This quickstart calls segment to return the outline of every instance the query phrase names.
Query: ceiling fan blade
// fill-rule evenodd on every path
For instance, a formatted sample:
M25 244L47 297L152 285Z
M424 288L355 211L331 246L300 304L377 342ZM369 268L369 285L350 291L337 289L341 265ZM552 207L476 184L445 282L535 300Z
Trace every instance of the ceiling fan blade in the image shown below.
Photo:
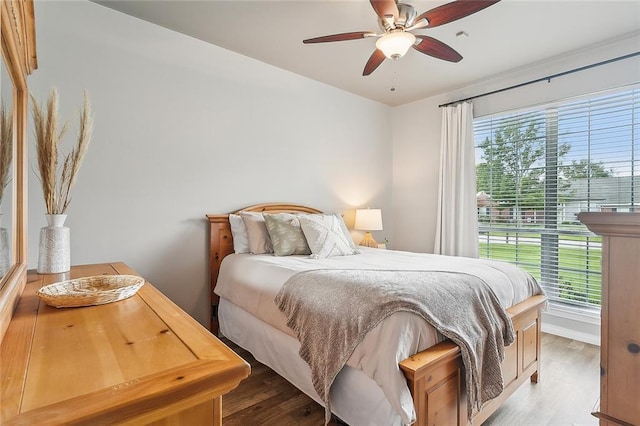
M398 17L399 13L395 0L370 0L370 2L377 15L382 19L385 20L385 16L393 16L393 22L395 22Z
M367 76L377 69L377 68L386 58L383 52L377 49L376 49L370 57L364 68L363 72L363 76Z
M421 14L414 20L417 21L425 17L429 23L428 27L430 28L439 26L463 18L486 8L496 3L501 0L458 0L435 8Z
M436 39L427 36L419 35L415 37L421 41L411 47L427 55L440 59L452 62L458 62L463 58L460 54L448 45Z
M337 34L319 37L303 40L303 43L307 44L312 43L318 43L331 42L352 40L361 39L367 37L374 37L377 35L370 31L366 31L362 32L354 32Z
M429 24L427 20L423 18L417 21L414 21L414 23L412 26L405 28L405 31L408 31L420 29L428 26Z

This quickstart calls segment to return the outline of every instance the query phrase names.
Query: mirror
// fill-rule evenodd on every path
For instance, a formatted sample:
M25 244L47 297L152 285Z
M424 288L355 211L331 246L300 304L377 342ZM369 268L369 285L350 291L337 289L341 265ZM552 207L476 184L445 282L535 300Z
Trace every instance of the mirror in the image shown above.
M8 184L4 189L0 208L3 218L0 228L6 228L8 252L8 268L0 280L0 342L4 336L15 309L26 283L26 219L27 133L27 112L28 98L27 75L37 68L37 60L35 50L35 25L33 0L0 0L0 26L2 53L2 70L0 74L0 96L6 107L12 111L12 154L11 168L8 172Z
M5 276L13 262L12 222L13 216L12 204L13 190L13 178L12 174L13 164L13 84L7 70L4 58L0 62L0 290L3 286Z

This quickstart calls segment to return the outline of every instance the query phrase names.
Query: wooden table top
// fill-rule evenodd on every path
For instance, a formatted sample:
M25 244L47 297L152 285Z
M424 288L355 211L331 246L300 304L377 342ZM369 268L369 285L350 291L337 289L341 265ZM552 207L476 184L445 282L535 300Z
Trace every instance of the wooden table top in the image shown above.
M154 407L170 406L178 401L191 400L195 403L221 395L236 387L250 372L249 365L155 288L147 282L132 298L104 305L78 308L55 308L45 305L35 294L39 288L50 283L87 276L106 274L137 274L123 263L74 266L69 273L46 275L29 273L26 287L0 347L1 424L35 424L56 418L56 423L112 423L134 418L138 421L145 420L144 413Z

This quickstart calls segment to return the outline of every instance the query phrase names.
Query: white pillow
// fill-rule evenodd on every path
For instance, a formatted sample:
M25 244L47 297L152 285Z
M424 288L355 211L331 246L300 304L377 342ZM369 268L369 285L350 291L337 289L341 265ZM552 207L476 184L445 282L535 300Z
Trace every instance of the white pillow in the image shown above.
M261 213L249 212L240 212L240 215L246 227L248 238L249 252L253 254L258 254L273 253L273 246L267 230L264 218Z
M241 216L236 214L230 214L229 219L233 241L234 249L234 253L240 254L249 253L249 244L247 230L243 220Z
M299 220L304 234L312 253L311 258L321 259L326 257L359 254L360 252L355 245L340 215L336 214L324 215L299 215Z

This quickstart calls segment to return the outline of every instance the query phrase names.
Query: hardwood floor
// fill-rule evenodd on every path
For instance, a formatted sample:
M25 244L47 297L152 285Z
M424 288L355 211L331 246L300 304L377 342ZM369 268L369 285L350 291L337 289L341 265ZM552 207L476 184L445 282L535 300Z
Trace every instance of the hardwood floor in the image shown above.
M599 347L547 334L542 335L542 370L538 384L526 383L495 413L485 422L484 426L597 426L599 421L589 414L599 396ZM322 425L324 417L323 408L267 367L257 362L251 354L228 341L224 342L251 364L252 374L236 389L223 397L223 423L227 426L266 425L290 426Z
M241 382L240 386L223 397L223 425L228 426L271 425L285 426L289 425L304 426L315 426L324 424L324 408L311 399L273 371L257 361L250 353L227 340L222 340L234 351L251 365L251 374L248 378Z
M517 390L483 425L490 426L516 425L521 426L562 426L566 425L585 426L598 425L598 420L590 414L599 396L599 347L549 334L542 334L542 368L538 383L527 383Z

